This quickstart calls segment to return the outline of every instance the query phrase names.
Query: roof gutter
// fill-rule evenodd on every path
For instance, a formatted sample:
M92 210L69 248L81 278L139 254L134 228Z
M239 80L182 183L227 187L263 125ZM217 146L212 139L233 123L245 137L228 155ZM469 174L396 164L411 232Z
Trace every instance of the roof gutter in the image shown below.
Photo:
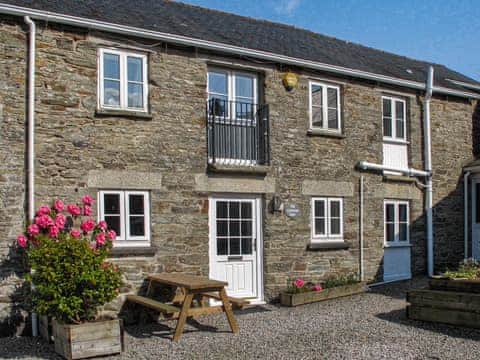
M286 56L273 53L204 40L178 35L154 31L89 19L39 10L4 4L0 4L0 13L18 16L29 16L36 19L104 31L146 38L211 50L237 55L249 56L271 61L344 75L396 85L419 90L426 90L424 83L396 78L364 71ZM466 91L461 91L443 87L434 87L434 93L470 98L480 99L480 94Z

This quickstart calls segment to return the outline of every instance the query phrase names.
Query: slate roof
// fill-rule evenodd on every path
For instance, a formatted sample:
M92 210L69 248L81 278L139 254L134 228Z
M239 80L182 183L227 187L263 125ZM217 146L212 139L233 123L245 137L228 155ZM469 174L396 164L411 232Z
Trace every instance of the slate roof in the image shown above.
M300 59L308 60L408 80L425 83L428 65L435 65L435 85L454 89L469 90L445 80L450 79L480 85L480 83L444 66L416 60L315 33L310 31L282 24L250 18L182 3L161 0L0 0L1 3L30 8L139 28L205 40L278 54Z

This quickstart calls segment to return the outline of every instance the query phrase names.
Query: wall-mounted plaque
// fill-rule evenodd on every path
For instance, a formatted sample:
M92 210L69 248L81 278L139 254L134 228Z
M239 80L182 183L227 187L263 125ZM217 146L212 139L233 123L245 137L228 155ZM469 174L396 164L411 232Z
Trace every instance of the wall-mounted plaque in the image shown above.
M284 211L285 215L291 218L293 218L297 217L300 213L300 211L297 205L295 204L287 204L286 206L285 204Z

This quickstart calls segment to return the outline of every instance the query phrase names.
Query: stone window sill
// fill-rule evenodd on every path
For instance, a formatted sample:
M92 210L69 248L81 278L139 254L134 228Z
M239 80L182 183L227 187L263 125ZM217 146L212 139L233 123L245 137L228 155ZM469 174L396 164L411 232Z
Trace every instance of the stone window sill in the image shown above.
M103 109L97 109L94 114L98 117L121 117L134 118L146 120L151 120L152 118L152 113L121 110Z
M346 137L345 135L340 132L336 131L332 131L321 129L310 129L307 131L307 135L312 136L319 136L335 138L342 139Z
M110 253L110 257L118 257L139 256L153 256L156 254L157 248L152 246L138 247L130 246L132 247L126 246L122 246L124 247L113 247Z
M262 175L266 175L270 169L270 166L262 165L228 165L212 164L208 164L208 171L215 173L234 174L241 174Z
M349 248L349 244L347 242L343 241L324 241L320 242L312 242L307 246L307 250L313 251L324 250L336 250L347 249Z
M393 244L384 244L384 248L399 248L412 247L412 244L408 243L395 243Z

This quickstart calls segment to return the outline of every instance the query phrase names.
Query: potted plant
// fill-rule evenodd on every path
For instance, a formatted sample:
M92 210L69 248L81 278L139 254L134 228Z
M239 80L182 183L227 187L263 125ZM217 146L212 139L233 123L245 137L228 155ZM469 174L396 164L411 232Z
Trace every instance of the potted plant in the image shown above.
M26 280L32 285L29 300L31 310L41 315L51 318L56 352L68 359L78 359L88 357L120 353L122 344L121 324L118 319L103 320L98 316L100 307L114 299L118 294L118 289L121 283L121 277L117 267L105 261L116 235L114 230L109 229L105 221L96 222L91 218L93 199L89 196L83 196L81 204L73 204L65 205L63 201L57 200L50 206L44 205L39 208L32 224L28 225L24 234L18 236L17 243L25 252L27 262L31 271Z
M298 278L289 284L284 292L281 293L280 299L282 305L289 306L294 306L341 297L360 293L365 291L365 287L363 283L360 282L354 274L344 276L327 278L323 283L315 284L307 282L300 278Z

